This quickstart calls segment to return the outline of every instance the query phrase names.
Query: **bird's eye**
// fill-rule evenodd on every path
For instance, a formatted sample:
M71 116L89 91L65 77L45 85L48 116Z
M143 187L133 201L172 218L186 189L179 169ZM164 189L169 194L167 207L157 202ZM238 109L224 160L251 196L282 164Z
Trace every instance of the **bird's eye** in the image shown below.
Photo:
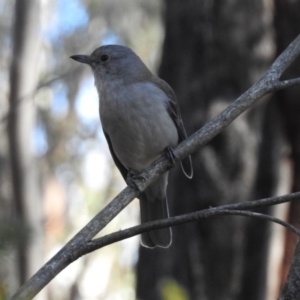
M100 57L101 61L107 61L109 58L109 56L105 54L104 54Z

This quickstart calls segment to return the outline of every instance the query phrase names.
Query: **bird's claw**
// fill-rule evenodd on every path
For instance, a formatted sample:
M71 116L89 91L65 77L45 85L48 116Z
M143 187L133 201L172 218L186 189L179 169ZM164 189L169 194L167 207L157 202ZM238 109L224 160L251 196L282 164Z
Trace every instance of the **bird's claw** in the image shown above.
M171 162L173 168L174 166L175 168L175 164L178 159L173 150L171 147L166 147L165 149L165 153L170 162Z
M142 193L142 192L139 188L136 182L136 180L140 180L144 182L145 182L146 179L143 176L134 174L131 170L129 170L127 175L126 180L127 185L131 187L136 191L140 193Z

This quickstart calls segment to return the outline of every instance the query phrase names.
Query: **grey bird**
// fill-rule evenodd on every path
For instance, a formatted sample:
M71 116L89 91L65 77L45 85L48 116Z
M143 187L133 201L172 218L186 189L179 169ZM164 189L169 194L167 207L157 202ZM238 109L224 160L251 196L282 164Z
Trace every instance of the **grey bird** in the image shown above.
M120 171L127 184L131 185L131 179L147 167L165 151L170 160L174 160L172 148L187 137L174 92L166 82L154 75L150 71L138 56L128 47L117 45L106 45L98 48L90 55L74 55L69 57L79 62L87 64L91 67L94 74L95 84L98 91L100 102L100 117L103 129L113 160ZM166 191L168 180L168 171L154 182L139 195L140 202L141 218L141 223L168 218L169 214ZM171 227L142 233L142 245L149 248L159 247L166 248L170 246L172 241ZM181 162L183 173L190 179L193 175L191 157L188 157Z

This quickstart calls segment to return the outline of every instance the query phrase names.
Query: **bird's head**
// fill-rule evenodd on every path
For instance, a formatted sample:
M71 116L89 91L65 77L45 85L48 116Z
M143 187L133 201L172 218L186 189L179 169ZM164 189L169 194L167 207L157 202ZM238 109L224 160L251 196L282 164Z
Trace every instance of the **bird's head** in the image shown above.
M117 80L121 80L125 82L137 82L147 80L152 74L138 56L129 48L124 46L116 45L106 45L98 48L93 51L91 55L74 55L69 57L79 62L87 64L92 68L95 78L97 85L97 80L100 80L101 82Z

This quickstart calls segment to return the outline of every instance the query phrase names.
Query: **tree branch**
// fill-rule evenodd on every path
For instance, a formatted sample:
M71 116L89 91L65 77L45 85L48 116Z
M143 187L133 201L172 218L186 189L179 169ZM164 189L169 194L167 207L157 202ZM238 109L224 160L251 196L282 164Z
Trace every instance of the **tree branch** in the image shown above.
M195 212L166 219L154 221L109 234L100 238L98 238L88 242L79 249L74 252L72 257L74 261L80 257L91 252L111 244L134 236L145 232L166 227L170 227L212 217L223 215L238 215L258 218L263 219L277 223L289 229L300 237L300 230L290 224L272 216L249 211L244 211L246 210L261 207L274 205L292 201L295 200L300 200L300 192L277 197L273 197L259 200L220 206Z
M300 34L276 60L264 76L247 91L231 104L224 111L187 139L177 146L174 150L176 157L181 160L190 154L194 152L213 138L225 128L236 118L255 103L261 98L271 92L280 90L285 87L294 85L300 83L296 79L286 80L282 83L279 79L282 74L300 53ZM45 265L14 295L13 299L31 299L62 270L73 261L73 254L100 231L126 206L137 196L137 192L128 186L115 198L97 215L58 253ZM136 180L136 184L139 188L142 191L165 172L171 168L170 162L163 156L161 156L140 174L146 181Z

